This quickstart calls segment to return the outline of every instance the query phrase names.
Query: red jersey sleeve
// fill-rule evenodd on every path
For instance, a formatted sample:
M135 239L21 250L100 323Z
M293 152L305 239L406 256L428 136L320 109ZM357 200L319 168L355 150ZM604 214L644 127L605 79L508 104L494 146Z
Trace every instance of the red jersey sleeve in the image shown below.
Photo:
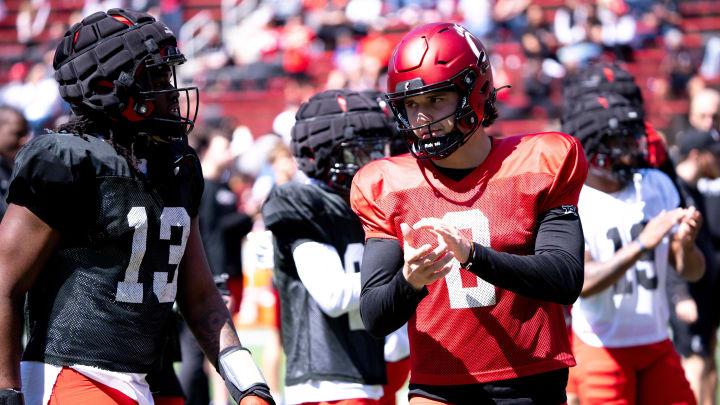
M388 238L397 239L392 222L380 206L379 202L383 194L383 176L378 166L378 162L371 162L360 169L353 178L350 196L350 201L352 209L361 220L365 233L366 240L370 238Z
M554 178L540 207L540 212L544 212L550 209L564 205L577 205L580 192L587 175L588 168L583 148L577 139L567 134L556 133L546 138L541 152L546 154L547 164L555 167L550 169L555 173Z

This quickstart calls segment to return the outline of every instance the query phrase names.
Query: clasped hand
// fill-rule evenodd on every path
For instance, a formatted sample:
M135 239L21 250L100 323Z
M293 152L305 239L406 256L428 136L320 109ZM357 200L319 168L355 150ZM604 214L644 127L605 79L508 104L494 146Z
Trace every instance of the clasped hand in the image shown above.
M453 266L452 259L458 258L458 262L462 263L466 261L471 251L471 241L464 237L457 228L444 222L437 218L423 218L411 227L405 223L400 224L403 235L404 263L403 274L406 279L417 291L448 274ZM438 246L433 250L431 244L427 244L417 247L410 246L410 233L422 230L428 231L437 238Z

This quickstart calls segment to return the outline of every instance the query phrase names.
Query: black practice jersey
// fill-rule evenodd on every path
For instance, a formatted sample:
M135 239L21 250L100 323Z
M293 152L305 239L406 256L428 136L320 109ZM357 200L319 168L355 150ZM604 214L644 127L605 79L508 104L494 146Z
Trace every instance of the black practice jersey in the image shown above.
M280 295L281 309L282 340L287 359L286 385L293 385L313 380L345 381L367 384L381 384L386 381L383 351L383 341L372 337L365 331L356 310L335 318L326 315L312 297L299 279L292 255L293 249L304 242L313 241L333 246L338 252L346 272L359 272L363 249L364 233L359 220L341 196L325 190L318 185L290 182L273 189L263 207L263 218L266 226L273 234L275 268L274 279Z
M30 334L22 359L61 365L83 364L120 372L148 372L159 355L167 334L163 332L177 292L178 269L190 231L191 218L196 216L203 185L201 169L195 152L180 142L158 145L148 157L146 174L133 170L125 159L102 139L64 134L47 134L31 140L18 154L7 202L23 206L61 233L61 239L28 293L26 313Z

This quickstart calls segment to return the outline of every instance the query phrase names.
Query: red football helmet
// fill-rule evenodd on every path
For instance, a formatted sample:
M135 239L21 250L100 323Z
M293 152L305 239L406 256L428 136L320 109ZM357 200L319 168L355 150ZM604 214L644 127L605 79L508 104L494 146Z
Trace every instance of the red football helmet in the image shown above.
M405 138L409 148L414 157L421 159L431 158L440 159L447 157L463 144L480 125L489 126L496 115L494 106L496 90L493 85L493 78L487 52L481 41L461 26L449 23L431 23L415 29L405 35L394 51L388 65L387 98L390 106L396 118L398 129ZM404 99L429 92L455 90L460 96L458 105L455 112L424 125L413 127L408 118L405 108ZM428 127L448 118L454 114L455 118L455 129L447 136L422 140L417 138L413 131ZM463 133L458 124L470 129Z

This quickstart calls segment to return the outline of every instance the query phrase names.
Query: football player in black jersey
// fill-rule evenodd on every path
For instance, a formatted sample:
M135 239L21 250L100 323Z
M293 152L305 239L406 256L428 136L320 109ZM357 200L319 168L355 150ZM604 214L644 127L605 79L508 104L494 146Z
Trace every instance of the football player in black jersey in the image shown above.
M285 397L287 404L312 403L343 400L349 404L375 404L382 395L386 376L382 340L374 338L365 331L358 312L360 287L359 266L363 251L364 235L360 222L349 206L349 186L355 173L365 162L388 155L392 128L376 100L359 93L347 90L328 90L315 95L297 111L296 123L292 130L291 148L300 168L310 179L309 183L289 182L272 189L262 209L264 224L273 234L275 264L274 279L280 295L282 340L287 359Z
M199 234L197 212L204 182L197 156L186 140L197 111L197 88L177 88L173 67L186 61L171 30L147 14L119 8L90 15L70 28L55 52L54 66L62 97L69 103L77 116L57 132L37 137L24 146L17 156L8 196L9 207L0 226L0 385L0 405L27 403L153 404L145 377L159 361L167 335L163 329L176 299L183 316L211 362L219 370L235 400L242 405L273 404L267 385L247 349L241 346L229 314L213 282ZM26 309L29 339L20 359L23 303ZM184 95L184 114L179 107L179 95Z

